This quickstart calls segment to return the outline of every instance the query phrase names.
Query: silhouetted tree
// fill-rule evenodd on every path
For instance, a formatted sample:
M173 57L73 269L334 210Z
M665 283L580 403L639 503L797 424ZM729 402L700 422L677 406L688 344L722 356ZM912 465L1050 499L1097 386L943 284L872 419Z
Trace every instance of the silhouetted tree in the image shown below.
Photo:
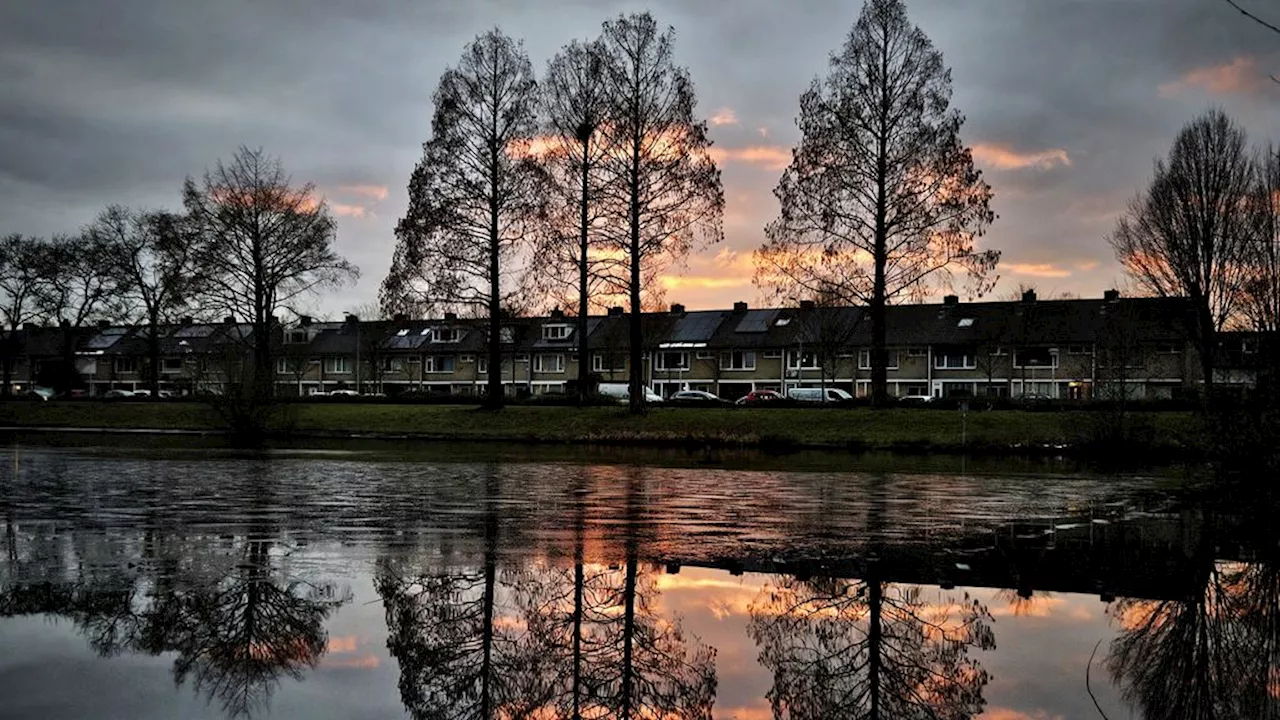
M989 613L981 604L965 595L962 601L943 596L931 604L920 587L890 585L872 576L863 581L781 579L766 586L751 606L748 632L760 649L760 662L773 673L773 685L768 694L776 719L815 720L822 718L965 720L982 712L983 690L990 676L968 655L971 648L994 649Z
M244 319L251 324L252 372L243 390L256 399L270 398L274 390L274 336L278 326L277 316L294 300L323 288L337 287L358 276L358 269L334 251L336 223L325 202L316 196L314 185L293 186L279 159L266 155L263 150L241 147L228 165L220 161L198 181L188 177L182 193L191 230L199 235L196 262L203 272L199 303L210 311Z
M8 397L12 394L13 374L20 343L18 333L24 323L33 319L37 312L36 299L47 254L47 245L42 239L12 234L0 238L0 319L6 332L0 345L0 362L3 384L0 388L0 396Z
M181 217L169 213L136 211L120 206L112 206L104 210L87 230L88 234L104 247L108 271L117 279L115 301L124 321L145 323L148 349L148 381L153 397L158 395L160 382L161 346L160 329L163 324L175 322L182 314L191 310L193 297L199 286L199 267L196 261L196 235L189 231Z
M61 362L53 383L58 391L64 392L83 383L75 367L76 329L96 319L108 317L115 311L121 281L111 269L108 247L101 239L87 231L75 235L54 237L44 251L36 297L37 310L49 322L57 322L61 329Z
M1256 168L1248 148L1245 130L1220 110L1213 110L1182 128L1166 160L1156 160L1150 189L1131 200L1128 210L1108 239L1128 274L1144 291L1159 297L1186 297L1192 307L1185 325L1199 357L1207 399L1212 389L1218 333L1237 310L1247 277L1249 251L1257 238L1259 205L1254 200Z
M538 130L536 114L538 98L533 69L522 45L494 28L467 45L457 66L444 72L435 95L431 137L409 183L409 208L396 227L397 245L390 270L380 290L383 307L390 313L409 305L419 308L475 308L488 318L488 368L486 406L502 407L500 328L503 314L524 302L530 247L545 204L545 189L532 144Z
M868 0L842 51L832 56L830 74L801 96L799 123L802 138L774 193L782 204L779 216L766 227L767 240L756 253L756 283L779 292L802 295L829 289L839 290L843 303L869 306L871 330L871 383L873 402L883 404L887 398L885 339L886 305L901 297L921 297L934 287L952 285L956 271L968 276L970 294L979 295L992 288L999 252L977 250L975 240L996 217L989 207L992 193L958 135L964 118L951 107L951 78L941 55L919 28L910 24L903 0Z
M694 248L722 240L724 199L719 170L707 152L711 145L705 122L695 118L696 94L687 69L674 64L674 29L662 30L648 12L622 16L604 23L601 43L605 54L611 121L601 129L609 146L607 173L617 181L609 183L611 201L626 224L625 235L619 239L618 250L625 254L628 272L629 315L630 407L633 413L644 408L642 298L646 270L683 257Z

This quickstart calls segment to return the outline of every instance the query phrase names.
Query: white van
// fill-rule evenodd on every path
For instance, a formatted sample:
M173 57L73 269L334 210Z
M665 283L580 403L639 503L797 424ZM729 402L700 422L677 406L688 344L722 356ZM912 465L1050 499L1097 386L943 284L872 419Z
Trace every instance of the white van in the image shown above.
M597 387L597 394L614 398L624 402L629 401L629 383L600 383ZM652 389L647 386L644 388L645 402L649 404L660 404L664 402L663 398L655 393Z
M796 402L817 403L824 402L823 388L793 388L788 391L788 398ZM832 403L838 403L852 401L853 397L847 392L838 388L825 388L825 402Z

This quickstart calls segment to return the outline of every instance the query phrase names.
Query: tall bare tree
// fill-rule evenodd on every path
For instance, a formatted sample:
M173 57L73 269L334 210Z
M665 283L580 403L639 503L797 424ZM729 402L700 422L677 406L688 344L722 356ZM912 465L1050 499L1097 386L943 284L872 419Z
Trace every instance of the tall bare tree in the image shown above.
M609 124L602 128L608 145L608 172L618 180L611 186L614 200L624 211L627 232L617 248L625 252L628 264L630 385L630 406L633 413L644 410L642 361L643 355L642 296L646 268L686 256L693 248L722 240L724 199L719 170L707 152L711 145L705 122L695 117L696 94L687 69L674 63L674 29L662 29L648 12L622 16L604 24L601 41L606 53L611 112Z
M0 388L0 396L10 396L12 392L13 373L19 346L18 332L23 324L36 315L36 299L41 280L41 271L45 264L43 258L48 247L42 239L12 233L0 239L0 319L6 332L0 342L0 362L2 366L3 384Z
M605 252L608 240L604 227L610 223L610 207L604 196L604 166L609 148L600 128L608 122L611 110L604 51L599 42L574 42L564 47L549 63L540 91L546 147L542 152L552 200L548 207L548 230L537 254L542 267L538 275L548 281L551 296L563 295L567 284L576 285L576 344L579 350L578 377L578 399L585 402L591 392L591 366L587 351L588 317L593 293L603 286L606 292L616 289L617 257Z
M531 145L537 134L537 89L532 66L521 44L494 28L467 45L457 66L444 72L434 96L432 138L424 144L424 154L409 182L410 206L396 228L398 242L391 269L382 286L382 305L391 312L405 307L475 309L488 317L488 367L486 406L503 406L501 375L501 317L525 299L521 295L527 281L531 243L545 204L544 182Z
M824 287L839 288L845 303L870 306L872 401L881 405L888 400L885 341L886 305L903 297L920 298L936 287L952 287L957 274L965 275L969 294L979 296L993 287L999 251L977 249L975 241L996 218L990 208L992 193L959 136L964 117L951 106L951 75L925 33L909 22L903 0L868 0L843 48L830 59L830 73L801 96L798 123L803 136L774 193L781 203L780 215L766 227L767 242L756 252L756 283L769 290L804 295Z
M1186 125L1176 139L1167 159L1157 159L1150 187L1134 199L1108 239L1129 276L1143 291L1159 297L1186 297L1192 305L1186 327L1200 360L1207 398L1212 390L1217 336L1236 310L1247 278L1247 256L1257 237L1256 169L1244 129L1217 108Z
M104 247L107 267L118 283L116 298L124 321L145 323L147 329L149 385L153 396L158 396L161 358L160 326L177 320L179 315L190 310L193 293L198 289L199 267L196 261L196 238L181 217L167 212L138 211L119 206L111 206L104 210L87 230L88 234Z
M278 324L275 317L295 299L325 288L337 287L358 276L358 269L335 252L336 223L324 200L317 197L313 184L294 186L279 159L265 154L264 150L241 147L228 165L220 161L198 181L189 177L184 186L184 202L193 231L199 234L196 261L204 272L200 301L209 310L246 319L252 326L251 340L253 353L252 393L259 398L270 398L274 389L274 337Z
M39 271L40 279L36 295L36 307L47 322L57 322L61 329L61 363L52 383L58 391L64 392L83 383L75 367L76 329L96 319L104 319L118 312L118 294L120 280L110 267L107 244L88 231L72 235L54 237L45 249Z
M1256 203L1259 210L1257 235L1248 252L1248 273L1244 283L1240 304L1240 313L1245 325L1250 329L1266 333L1280 332L1280 150L1271 145L1260 150Z

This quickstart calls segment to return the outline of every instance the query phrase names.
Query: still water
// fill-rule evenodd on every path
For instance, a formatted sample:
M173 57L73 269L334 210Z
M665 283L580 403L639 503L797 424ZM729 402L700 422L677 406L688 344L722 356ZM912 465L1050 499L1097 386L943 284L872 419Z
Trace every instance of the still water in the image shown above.
M1249 718L1274 716L1280 636L1275 535L1238 517L1197 510L1168 479L1061 475L760 470L550 461L412 461L363 453L288 452L250 455L201 450L144 453L8 446L0 451L0 718L738 718L980 718L1006 720L1109 718Z

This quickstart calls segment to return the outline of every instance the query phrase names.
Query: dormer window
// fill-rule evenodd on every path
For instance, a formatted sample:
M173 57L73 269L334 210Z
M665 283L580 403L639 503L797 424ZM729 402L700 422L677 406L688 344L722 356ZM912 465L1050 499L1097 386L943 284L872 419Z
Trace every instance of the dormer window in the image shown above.
M291 344L300 344L308 342L308 337L306 329L292 329L288 331L286 343Z
M461 340L463 332L461 328L442 327L434 328L432 336L432 342L443 343L456 343Z
M568 325L560 324L554 325L544 325L542 329L543 340L563 340L568 338L572 332L572 327Z
M504 344L510 344L514 343L514 327L507 326L500 329L500 342Z

